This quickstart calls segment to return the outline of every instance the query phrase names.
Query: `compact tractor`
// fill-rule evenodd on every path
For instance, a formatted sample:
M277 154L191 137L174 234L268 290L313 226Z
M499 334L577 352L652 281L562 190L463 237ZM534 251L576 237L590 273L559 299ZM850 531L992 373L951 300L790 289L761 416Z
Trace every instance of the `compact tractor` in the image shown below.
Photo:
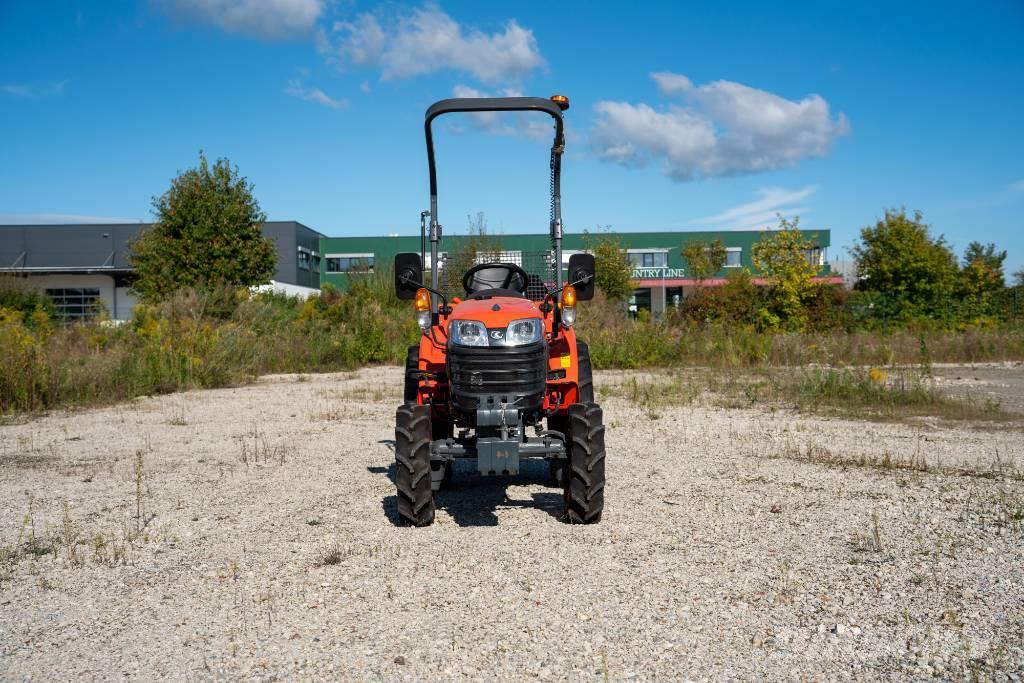
M474 459L481 475L516 475L522 458L546 459L553 482L563 488L565 520L571 523L595 523L601 519L605 479L603 411L595 401L588 347L574 335L578 302L592 298L595 285L593 255L571 254L566 269L563 261L560 180L561 159L564 149L563 113L570 106L567 98L557 95L549 99L527 97L446 99L431 105L426 112L425 127L430 189L430 210L421 214L421 253L400 253L395 258L395 288L400 299L413 300L421 339L408 350L403 405L397 409L395 454L398 512L403 522L417 527L432 524L435 514L435 492L451 482L456 459ZM432 122L444 113L503 111L540 112L554 120L554 140L550 155L551 188L550 249L534 254L519 252L480 253L461 277L462 292L456 297L446 284L454 273L444 273L447 261L438 262L442 228L438 220L437 187ZM423 281L428 219L430 285Z

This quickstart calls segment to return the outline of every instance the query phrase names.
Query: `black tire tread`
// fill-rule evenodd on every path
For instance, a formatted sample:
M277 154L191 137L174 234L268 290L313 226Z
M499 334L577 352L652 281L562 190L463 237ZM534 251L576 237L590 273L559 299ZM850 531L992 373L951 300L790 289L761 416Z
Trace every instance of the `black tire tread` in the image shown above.
M395 444L396 466L395 480L399 515L403 522L417 527L430 525L434 520L434 498L431 483L430 450L431 434L430 406L405 404L399 407L396 412Z
M577 347L579 399L580 403L593 403L595 399L593 381L592 367L588 345L584 342L577 339L576 343Z
M570 405L568 418L569 424L569 466L564 490L566 519L569 523L590 524L600 522L603 510L605 479L605 454L603 413L598 403L589 402Z

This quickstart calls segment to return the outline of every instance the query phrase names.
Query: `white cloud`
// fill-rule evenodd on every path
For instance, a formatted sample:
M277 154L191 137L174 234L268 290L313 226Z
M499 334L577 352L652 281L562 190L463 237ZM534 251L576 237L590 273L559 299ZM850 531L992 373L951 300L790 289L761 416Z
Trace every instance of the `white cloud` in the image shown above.
M798 101L788 100L772 93L729 81L717 81L695 87L684 75L658 71L652 77L663 94L684 96L684 105L672 104L658 110L645 103L603 101L596 103L597 121L591 134L599 157L630 167L645 166L653 160L660 160L666 173L675 180L687 181L700 178L760 172L790 166L803 159L824 156L837 138L849 133L849 124L842 112L833 118L827 101L817 95L810 95Z
M43 97L59 95L63 93L69 81L63 80L57 82L45 84L27 84L11 83L0 85L0 91L7 95L28 99L35 99Z
M348 101L343 99L339 100L331 97L318 88L306 88L301 79L292 79L285 91L289 95L294 97L326 106L333 109L346 109L349 105Z
M689 91L693 88L691 80L683 75L670 72L655 72L651 74L652 79L656 82L659 92L664 95L675 95L684 93Z
M762 188L757 191L758 199L733 207L715 215L698 220L696 224L700 226L711 226L719 229L736 230L749 230L764 229L777 226L779 214L788 219L808 213L810 209L798 204L815 193L818 187L809 186L796 190L791 190L775 187Z
M1024 192L1024 178L1011 184L1009 187L1011 191L1020 192Z
M225 31L250 35L265 39L278 39L299 38L311 35L324 9L324 0L157 0L159 5L181 20L217 26Z
M532 31L521 27L514 19L507 22L502 30L488 34L476 29L464 27L435 5L428 4L404 13L384 24L374 14L364 13L351 22L337 22L333 30L340 35L340 45L330 49L350 63L381 69L382 80L396 80L448 69L468 74L487 84L518 80L544 64Z
M689 160L698 159L716 145L716 132L711 122L681 108L673 107L662 113L645 104L634 105L623 102L602 101L595 105L598 116L592 136L600 157L630 167L641 167L647 164L650 156L665 157L670 174L681 179L690 179L693 173Z

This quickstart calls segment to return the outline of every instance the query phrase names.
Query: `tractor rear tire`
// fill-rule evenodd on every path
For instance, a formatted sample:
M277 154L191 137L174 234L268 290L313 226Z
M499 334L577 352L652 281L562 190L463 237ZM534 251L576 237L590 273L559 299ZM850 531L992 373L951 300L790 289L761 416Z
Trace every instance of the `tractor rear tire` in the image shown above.
M395 479L399 515L403 523L418 527L427 526L433 523L435 514L434 498L431 483L430 445L431 441L431 406L415 405L402 405L397 409L395 437L396 473Z
M588 345L584 342L577 340L578 375L579 397L579 403L593 403L595 399L593 381L592 368Z
M603 414L599 405L592 402L569 405L569 465L564 489L566 522L577 524L590 524L599 522L602 514L605 483L605 452Z
M418 366L419 360L419 346L415 345L408 348L405 370L404 393L404 402L407 404L418 404L418 388L419 380L418 376L419 370Z

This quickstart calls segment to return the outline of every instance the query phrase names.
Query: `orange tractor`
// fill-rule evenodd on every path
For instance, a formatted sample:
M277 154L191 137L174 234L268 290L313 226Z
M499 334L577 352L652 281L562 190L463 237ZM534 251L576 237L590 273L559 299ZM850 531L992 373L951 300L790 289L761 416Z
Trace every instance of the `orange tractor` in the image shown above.
M421 214L421 253L399 253L395 259L395 288L400 299L414 300L417 321L422 332L419 342L408 350L403 404L396 412L396 483L399 515L404 523L424 527L435 520L435 492L451 481L455 459L475 459L481 475L517 475L522 457L547 459L552 480L564 490L565 519L571 523L595 523L601 519L605 481L603 410L595 402L589 351L574 333L577 303L592 298L595 284L594 259L590 254L572 254L566 270L563 262L560 182L561 157L564 150L563 112L570 106L566 97L556 96L549 99L524 97L447 99L428 108L425 123L430 185L430 211ZM555 134L550 158L551 180L550 250L531 255L518 252L477 255L477 262L460 277L464 294L450 297L439 287L439 272L445 269L438 259L442 228L437 216L437 184L431 124L436 117L450 112L536 111L553 117ZM423 278L429 216L430 285Z

